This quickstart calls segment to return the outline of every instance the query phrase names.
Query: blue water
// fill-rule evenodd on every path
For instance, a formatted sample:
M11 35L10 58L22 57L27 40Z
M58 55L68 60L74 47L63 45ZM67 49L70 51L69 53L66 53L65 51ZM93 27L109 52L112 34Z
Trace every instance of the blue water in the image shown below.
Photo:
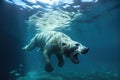
M80 62L80 63L76 65L66 58L65 63L63 68L59 68L57 65L57 58L53 55L51 58L52 64L54 68L53 72L49 73L44 70L44 66L43 55L39 53L37 49L34 50L30 52L23 51L21 48L27 44L30 40L36 33L36 31L34 27L28 27L27 21L31 15L35 14L38 10L43 10L41 9L36 9L22 8L22 6L18 6L14 4L7 3L6 1L0 1L0 54L0 80L69 80L120 80L120 61L119 57L120 51L120 37L119 39L120 30L119 25L120 27L120 20L119 16L120 12L120 4L119 0L98 0L98 2L94 3L80 3L81 7L81 11L82 15L78 17L70 23L71 30L57 30L64 33L71 37L72 39L81 43L90 48L89 52L85 55L83 55L79 56ZM77 9L72 9L74 10L67 8L69 9L62 9L69 12L73 11ZM74 0L76 1L75 5L77 5L79 1L80 0ZM46 12L44 9L42 13Z

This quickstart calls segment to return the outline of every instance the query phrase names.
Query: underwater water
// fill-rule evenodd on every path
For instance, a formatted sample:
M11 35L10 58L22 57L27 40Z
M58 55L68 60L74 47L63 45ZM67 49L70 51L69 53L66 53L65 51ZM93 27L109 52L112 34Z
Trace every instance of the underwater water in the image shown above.
M120 10L120 1L118 0L5 0L1 0L0 3L0 80L120 80L120 34L120 16L119 18ZM22 50L23 47L27 44L28 44L32 37L37 33L44 31L50 31L52 30L62 32L69 36L70 37L74 40L79 42L86 46L90 49L87 54L83 55L79 55L80 64L75 64L71 62L68 58L65 58L65 63L63 67L61 68L60 69L57 65L57 59L54 55L51 57L51 61L54 69L53 72L46 72L44 69L44 60L43 56L41 52L39 52L37 48L31 51L26 51Z

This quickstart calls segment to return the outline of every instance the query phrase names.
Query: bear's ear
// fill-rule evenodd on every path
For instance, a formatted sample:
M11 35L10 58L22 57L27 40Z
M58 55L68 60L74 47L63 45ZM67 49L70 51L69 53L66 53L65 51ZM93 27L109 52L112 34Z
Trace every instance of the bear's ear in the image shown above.
M62 43L62 46L65 46L66 44L67 43Z

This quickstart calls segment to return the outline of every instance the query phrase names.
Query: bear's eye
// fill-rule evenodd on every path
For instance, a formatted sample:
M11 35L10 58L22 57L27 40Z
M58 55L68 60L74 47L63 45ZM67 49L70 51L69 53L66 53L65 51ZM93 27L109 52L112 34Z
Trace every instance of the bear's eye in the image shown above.
M77 43L76 42L75 46L79 46L81 44Z
M67 45L64 43L62 43L62 46Z

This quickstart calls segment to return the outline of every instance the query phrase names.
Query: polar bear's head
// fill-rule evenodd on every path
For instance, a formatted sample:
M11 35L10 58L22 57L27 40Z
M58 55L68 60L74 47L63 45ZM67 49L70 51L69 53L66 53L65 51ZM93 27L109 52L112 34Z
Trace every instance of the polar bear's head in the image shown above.
M64 50L64 53L66 57L70 58L70 59L73 63L78 64L79 62L78 55L81 54L79 55L84 54L86 54L89 50L89 48L84 46L80 43L74 41L68 44L63 44L66 45L67 45Z

